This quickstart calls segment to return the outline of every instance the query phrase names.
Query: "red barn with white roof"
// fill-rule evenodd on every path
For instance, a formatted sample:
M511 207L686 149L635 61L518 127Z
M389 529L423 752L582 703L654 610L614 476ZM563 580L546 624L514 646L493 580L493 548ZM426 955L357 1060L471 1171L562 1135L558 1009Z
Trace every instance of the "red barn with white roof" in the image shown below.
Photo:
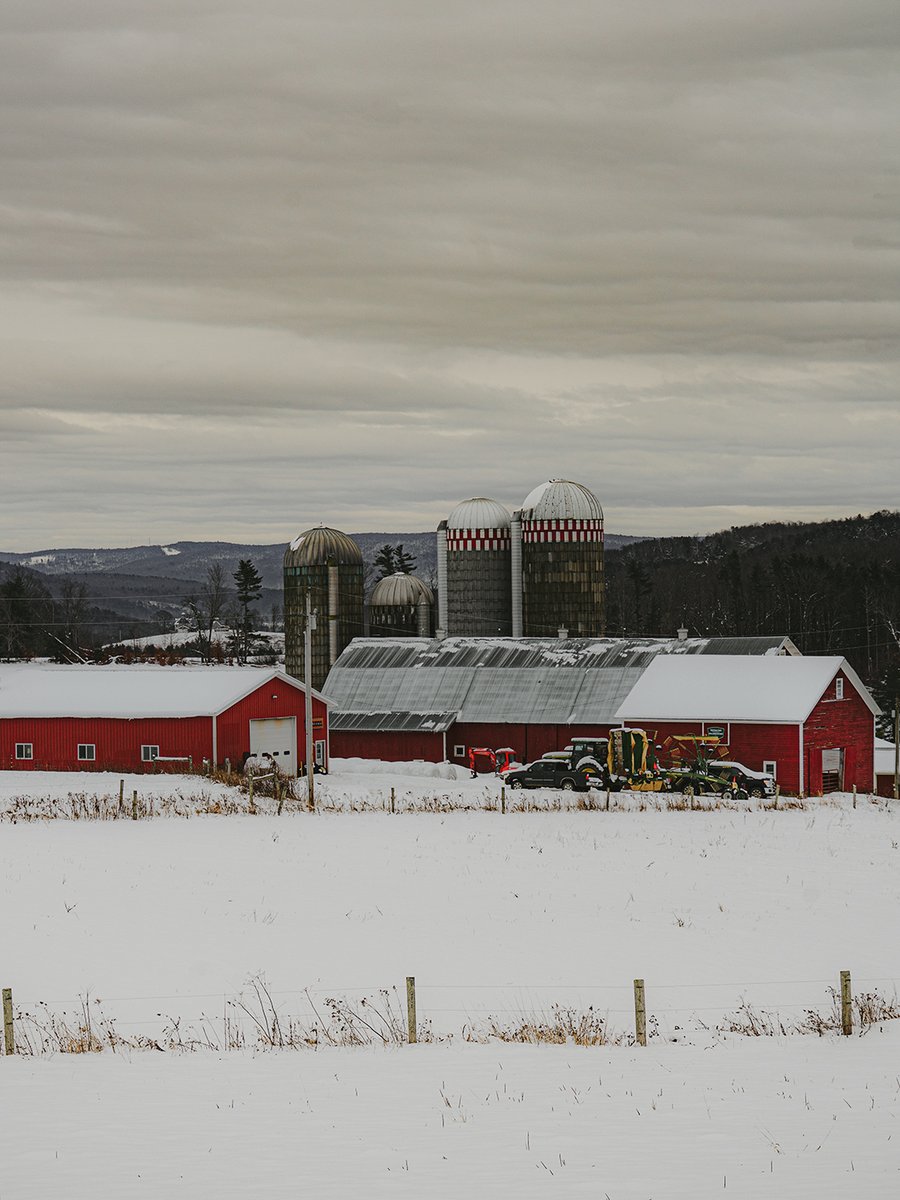
M0 765L3 769L140 771L199 766L203 761L240 766L246 754L270 753L284 771L295 774L305 754L305 692L302 684L278 670L260 668L67 665L20 663L0 665ZM328 702L320 693L312 692L314 754L318 763L328 764Z
M869 793L873 788L874 721L880 710L853 669L842 657L659 656L648 666L617 711L620 720L654 730L660 743L675 734L720 735L729 747L728 757L754 769L771 770L784 791L812 795L854 787Z

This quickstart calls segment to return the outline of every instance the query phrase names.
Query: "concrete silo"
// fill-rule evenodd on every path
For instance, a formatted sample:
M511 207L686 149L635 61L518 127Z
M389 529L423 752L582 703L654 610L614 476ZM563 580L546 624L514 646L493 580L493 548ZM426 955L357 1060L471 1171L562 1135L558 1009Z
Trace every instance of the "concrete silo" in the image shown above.
M304 679L304 645L305 611L307 591L311 593L311 605L316 614L316 626L312 633L312 686L317 689L321 688L332 664L350 640L363 635L364 572L362 556L359 547L351 537L337 530L320 526L303 532L289 544L284 557L284 604L286 672L299 679Z
M510 636L511 625L510 514L504 506L491 499L477 497L461 502L438 528L438 626L449 636Z
M513 636L540 637L554 636L562 627L572 636L603 636L605 632L605 602L603 510L597 498L586 486L566 480L551 480L535 488L513 516L511 526Z
M369 604L369 635L377 637L431 637L433 629L434 594L429 586L412 574L396 573L379 580L372 592Z

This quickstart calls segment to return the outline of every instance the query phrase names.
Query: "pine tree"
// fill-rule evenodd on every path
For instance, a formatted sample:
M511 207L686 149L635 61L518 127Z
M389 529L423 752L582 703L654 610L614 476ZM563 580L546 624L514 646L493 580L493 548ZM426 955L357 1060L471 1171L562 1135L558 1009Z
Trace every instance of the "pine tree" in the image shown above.
M395 548L390 544L385 544L377 549L373 559L373 566L378 573L379 580L395 573L397 569L395 565Z
M244 662L249 654L250 631L254 614L250 606L261 597L263 585L262 578L251 560L240 560L237 568L233 574L239 610L239 656Z
M403 543L397 545L393 548L394 554L394 572L406 574L410 574L414 571L416 564L417 556L404 551Z

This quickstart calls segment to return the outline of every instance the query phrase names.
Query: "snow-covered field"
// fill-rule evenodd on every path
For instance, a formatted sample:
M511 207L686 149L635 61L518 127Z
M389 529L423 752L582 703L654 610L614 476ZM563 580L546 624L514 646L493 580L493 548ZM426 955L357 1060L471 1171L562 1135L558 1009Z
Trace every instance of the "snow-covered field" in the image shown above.
M745 1003L790 1027L810 1008L828 1014L840 969L852 969L855 991L894 996L900 974L900 824L890 806L851 799L790 811L550 811L350 812L365 797L491 796L492 781L354 773L318 780L319 799L345 811L113 821L59 820L0 823L1 986L12 986L17 1011L78 1019L84 996L96 1022L106 1015L122 1036L156 1038L194 1031L218 1048L168 1053L124 1048L91 1055L57 1054L0 1060L0 1104L4 1127L1 1197L259 1196L548 1196L635 1197L896 1195L900 1177L900 1020L854 1035L745 1037L717 1029ZM317 1050L256 1050L254 979L265 979L282 1024L314 1028L333 997L360 1016L363 997L402 1016L405 976L416 975L420 1023L438 1039L430 1044L335 1047L322 1034ZM595 1015L621 1043L599 1046L505 1044L486 1037L492 1021L507 1029L551 1015L554 1004ZM118 777L0 773L0 805L25 792L66 802L69 792L118 795ZM631 1045L633 978L645 977L652 1035L647 1049ZM197 792L197 779L134 776L125 785L155 792ZM222 1049L237 1030L246 1042L243 1050ZM203 781L211 797L230 791Z

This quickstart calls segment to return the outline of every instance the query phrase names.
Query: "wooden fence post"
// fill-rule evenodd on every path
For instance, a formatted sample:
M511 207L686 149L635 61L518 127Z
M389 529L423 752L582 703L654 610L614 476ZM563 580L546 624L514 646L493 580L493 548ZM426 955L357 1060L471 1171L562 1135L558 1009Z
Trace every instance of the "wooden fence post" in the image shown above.
M852 1033L852 1006L851 975L849 969L840 972L841 1012L842 1035L849 1037Z
M415 977L407 977L406 982L407 999L408 1021L408 1043L413 1044L417 1042L417 1027L416 1006Z
M505 785L501 785L501 814L506 814L506 789Z
M392 814L395 813L395 789L393 786L390 791L390 810Z
M252 770L248 777L248 810L252 815L255 811L254 800L254 780Z
M634 979L635 1029L637 1043L642 1046L647 1046L646 1017L644 979Z
M777 812L780 792L780 786L777 782L775 788L774 804L774 808Z
M136 789L134 789L132 797L132 819L136 821L138 818L138 794Z
M852 790L853 792L853 809L855 810L857 807L857 786L855 783Z
M3 988L2 993L2 998L4 1033L4 1049L6 1055L13 1055L15 1051L14 1024L13 1015L12 992L11 988Z
M119 800L118 811L120 815L124 813L124 779L120 779L119 794Z

